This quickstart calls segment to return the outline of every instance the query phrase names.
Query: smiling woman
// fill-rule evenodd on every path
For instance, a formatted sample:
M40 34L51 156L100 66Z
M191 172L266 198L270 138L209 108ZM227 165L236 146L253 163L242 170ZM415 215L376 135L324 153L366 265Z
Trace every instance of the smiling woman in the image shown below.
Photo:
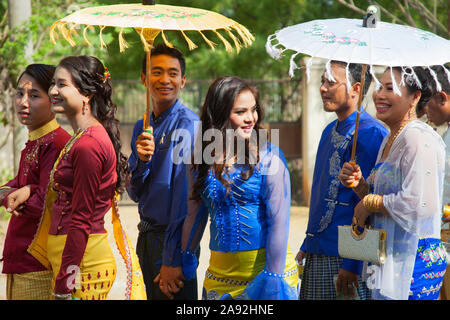
M127 299L145 296L140 275L140 268L132 263L134 250L122 242L126 237L121 228L115 209L115 193L120 194L127 180L128 169L125 156L121 152L120 134L115 116L116 106L111 99L112 88L104 66L97 58L90 56L70 56L61 60L56 69L49 92L54 112L64 113L71 124L75 134L66 145L56 161L50 175L50 180L44 208L44 216L29 251L42 263L53 270L53 299L106 299L116 276L116 268L115 259L110 248L104 226L104 215L113 207L114 234L121 253L127 261L127 269L133 278L127 288Z
M363 227L367 221L375 228L387 230L387 255L385 263L381 265L369 264L367 268L368 285L372 290L372 299L415 300L430 300L438 298L446 265L446 255L440 240L440 224L445 156L445 146L441 138L431 127L417 119L416 112L424 108L431 96L430 81L422 68L403 68L399 67L386 70L380 80L382 86L372 94L377 112L376 116L390 127L391 133L384 140L378 153L377 162L367 181L358 173L356 178L358 194L362 200L355 208L354 214L359 226ZM356 172L352 165L345 163L339 178L343 183Z
M234 131L233 139L245 139L245 161L238 161L239 150L230 151L228 144L221 150L216 150L216 161L212 163L203 160L189 167L188 175L189 187L188 215L183 225L182 246L182 271L187 280L194 276L198 263L195 255L209 215L211 219L210 242L211 256L203 287L203 299L233 299L298 300L298 276L296 264L287 243L290 214L290 179L283 153L280 149L266 140L264 146L257 142L261 137L252 138L252 132L259 134L264 116L257 89L238 77L220 77L210 86L201 113L201 126L196 146L203 153L209 146L209 142L203 138L206 131L213 129L221 132L222 140L226 137L229 130ZM251 158L258 160L254 163L250 162Z

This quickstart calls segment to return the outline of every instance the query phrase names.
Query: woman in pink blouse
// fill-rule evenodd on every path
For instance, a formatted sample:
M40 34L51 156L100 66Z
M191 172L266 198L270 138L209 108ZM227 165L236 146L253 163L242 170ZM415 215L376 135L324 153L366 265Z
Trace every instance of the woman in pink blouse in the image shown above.
M19 77L14 102L15 109L19 122L28 128L28 139L22 151L17 176L0 187L0 202L12 215L10 219L4 245L2 258L3 262L2 272L7 275L6 297L12 300L34 300L49 299L50 293L52 274L35 258L26 251L36 232L42 213L50 172L58 155L71 136L57 123L51 110L51 103L47 92L55 70L54 66L39 64L30 64Z
M54 274L54 286L53 295L55 299L106 299L116 276L116 266L114 257L107 240L107 235L104 225L104 217L111 207L115 193L121 193L128 174L127 159L121 152L119 124L114 115L116 106L111 99L112 90L107 70L97 58L89 56L71 56L63 59L57 66L49 93L55 113L65 114L74 131L74 135L66 145L56 162L50 178L50 185L43 219L37 236L31 250L35 256L52 269Z

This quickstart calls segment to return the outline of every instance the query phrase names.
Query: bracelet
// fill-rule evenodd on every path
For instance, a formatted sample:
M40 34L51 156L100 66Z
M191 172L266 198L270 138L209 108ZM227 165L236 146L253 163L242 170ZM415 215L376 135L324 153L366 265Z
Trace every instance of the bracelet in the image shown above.
M370 212L380 212L383 202L383 196L375 194L367 194L363 199L363 204L366 210Z
M72 293L64 294L52 293L53 297L57 299L55 300L71 300L72 298Z

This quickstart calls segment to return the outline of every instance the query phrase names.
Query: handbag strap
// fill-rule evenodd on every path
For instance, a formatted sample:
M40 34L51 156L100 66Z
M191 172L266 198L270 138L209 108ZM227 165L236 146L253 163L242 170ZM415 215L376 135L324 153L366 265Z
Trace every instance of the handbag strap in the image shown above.
M365 225L363 231L361 231L357 228L359 228L357 219L354 215L351 226L351 233L352 237L356 240L362 240L366 236L367 230L367 225Z

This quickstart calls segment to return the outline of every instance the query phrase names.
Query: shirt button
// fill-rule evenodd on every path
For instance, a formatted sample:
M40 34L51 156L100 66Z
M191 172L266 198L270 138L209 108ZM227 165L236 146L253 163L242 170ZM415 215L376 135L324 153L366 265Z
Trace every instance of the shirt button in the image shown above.
M65 215L67 213L63 211L62 210L61 215Z
M57 229L58 231L62 229L62 226L58 226Z
M68 200L64 203L69 204L70 204L70 200L69 202Z

